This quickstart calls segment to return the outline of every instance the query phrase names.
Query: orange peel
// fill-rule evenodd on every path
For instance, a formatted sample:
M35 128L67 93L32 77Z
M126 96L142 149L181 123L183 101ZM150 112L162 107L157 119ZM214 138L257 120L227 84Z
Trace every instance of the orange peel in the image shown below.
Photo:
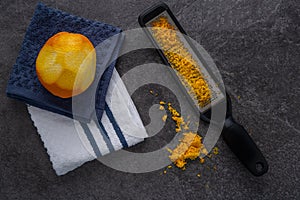
M49 38L40 51L36 60L36 71L38 78L43 86L51 93L56 96L63 98L68 98L82 93L91 85L94 79L96 71L96 53L93 45L88 38L81 34L64 32L60 32Z

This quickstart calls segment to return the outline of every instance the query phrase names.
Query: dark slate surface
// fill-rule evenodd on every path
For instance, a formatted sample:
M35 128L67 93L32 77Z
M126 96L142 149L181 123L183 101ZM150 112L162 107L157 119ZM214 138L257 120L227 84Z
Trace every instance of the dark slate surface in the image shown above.
M230 0L208 1L201 0L195 1L186 0L177 2L166 1L190 36L194 38L208 50L219 68L233 101L233 111L237 119L244 125L265 155L270 165L269 173L258 178L251 175L237 160L221 139L218 143L220 154L207 161L205 166L192 161L185 172L175 169L168 170L167 174L161 174L163 170L142 174L130 174L114 170L96 161L90 162L64 176L57 177L52 169L51 164L41 141L33 126L24 104L6 97L5 90L9 73L16 58L35 7L37 1L0 1L0 39L0 93L1 110L0 121L0 199L188 199L300 199L299 179L300 175L299 165L300 119L299 112L300 86L300 2L295 0L280 1L276 0L268 1L234 1ZM48 5L89 19L102 21L119 27L125 30L137 27L137 17L141 11L154 3L149 1L85 1L44 1ZM135 64L137 55L142 53L145 62L153 61L160 62L160 58L151 50L127 55L120 59L117 67L122 73ZM145 86L138 95L134 93L133 97L140 111L147 104L151 104L156 99L146 98L149 87ZM160 133L162 139L151 143L158 146L171 139ZM167 133L174 127L171 122L165 129ZM143 121L147 123L146 113L142 113ZM142 145L135 147L136 152L142 150ZM153 145L143 146L153 150ZM217 171L211 169L215 164ZM200 172L201 179L195 175Z

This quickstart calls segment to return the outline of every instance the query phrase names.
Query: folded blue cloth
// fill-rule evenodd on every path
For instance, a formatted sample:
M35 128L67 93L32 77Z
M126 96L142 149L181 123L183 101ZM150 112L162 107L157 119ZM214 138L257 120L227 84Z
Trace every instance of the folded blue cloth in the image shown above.
M18 57L10 75L6 91L7 96L21 100L31 105L73 118L72 109L72 98L63 99L53 95L42 86L37 77L35 69L35 62L39 52L47 40L56 33L64 31L83 34L92 42L95 47L107 39L121 32L121 29L104 23L88 20L48 7L39 2L35 11L34 15L28 28ZM82 94L75 96L82 105L79 106L83 109L77 112L76 119L80 119L84 122L90 121L92 114L96 107L97 111L97 116L101 119L105 106L105 97L115 64L115 60L123 40L122 33L114 39L108 42L106 41L106 48L96 49L97 55L97 70L96 75L100 76L99 69L108 66L101 78L99 82L94 81L90 87ZM97 88L96 106L91 104L95 94Z

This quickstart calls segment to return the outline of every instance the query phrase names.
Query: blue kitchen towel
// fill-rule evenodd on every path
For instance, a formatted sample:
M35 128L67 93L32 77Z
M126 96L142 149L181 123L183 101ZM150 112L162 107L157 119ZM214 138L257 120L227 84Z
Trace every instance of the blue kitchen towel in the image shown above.
M105 97L115 64L116 57L123 41L123 37L119 28L103 23L89 20L69 14L65 12L50 8L39 2L36 8L34 15L28 28L18 57L10 75L6 91L7 96L21 100L28 104L69 117L74 117L72 113L72 98L62 99L53 95L42 86L37 77L35 67L35 62L40 50L49 38L59 32L70 32L83 34L90 40L95 47L103 42L105 43L105 48L96 48L97 60L97 66L96 77L101 76L99 83L94 81L90 87L83 93L74 97L73 98L77 98L81 105L82 110L76 113L76 118L84 122L89 122L91 118L92 114L96 107L98 116L100 120L105 108ZM96 106L92 104L95 93L97 88L97 95ZM102 76L99 71L107 66ZM108 40L113 36L114 39Z

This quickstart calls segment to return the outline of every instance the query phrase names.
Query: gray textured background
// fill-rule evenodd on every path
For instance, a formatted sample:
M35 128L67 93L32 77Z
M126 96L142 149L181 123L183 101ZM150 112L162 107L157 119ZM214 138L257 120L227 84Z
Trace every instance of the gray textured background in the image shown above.
M221 139L218 143L220 154L207 161L206 165L201 165L197 162L191 162L185 172L174 168L162 175L162 170L144 174L128 174L111 169L97 161L90 162L64 176L59 177L55 175L47 154L23 103L6 98L5 89L10 70L15 61L27 27L33 14L37 1L0 0L0 56L0 112L0 199L188 199L300 199L300 175L299 164L300 118L299 114L300 84L300 2L296 0L264 0L238 1L228 0L210 1L200 0L166 1L190 36L202 44L211 55L219 68L233 101L233 111L237 120L244 125L266 157L270 165L269 172L260 178L253 177L237 160ZM68 1L43 1L48 5L89 19L98 20L118 26L125 30L138 27L137 18L141 11L156 2L135 0L129 1ZM117 67L121 73L139 63L133 58L140 57L146 58L141 62L155 61L160 62L160 58L152 50L130 54L121 58ZM161 133L157 137L131 149L137 151L158 147L170 140L170 135ZM157 101L146 93L151 86L145 86L138 95L134 93L133 98L140 111L145 111L143 106ZM167 133L175 126L170 121L164 129ZM141 112L142 118L147 123L147 112ZM217 171L211 169L215 164ZM195 175L200 172L201 179Z

